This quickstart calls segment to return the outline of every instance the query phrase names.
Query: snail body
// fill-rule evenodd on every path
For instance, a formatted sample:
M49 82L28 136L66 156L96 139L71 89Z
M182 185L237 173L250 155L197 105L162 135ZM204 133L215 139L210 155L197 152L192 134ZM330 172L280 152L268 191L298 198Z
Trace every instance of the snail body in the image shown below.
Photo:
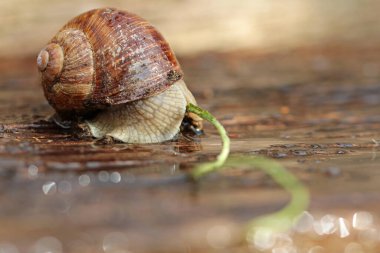
M50 104L61 118L70 119L80 119L86 123L92 135L97 138L111 136L124 142L135 143L147 143L160 142L172 139L178 133L182 120L187 116L195 127L201 128L201 119L195 115L186 113L186 104L191 103L196 104L195 99L184 83L182 70L172 50L161 34L145 20L134 14L127 12L109 8L89 11L78 16L67 23L40 52L37 58L37 63L45 96Z

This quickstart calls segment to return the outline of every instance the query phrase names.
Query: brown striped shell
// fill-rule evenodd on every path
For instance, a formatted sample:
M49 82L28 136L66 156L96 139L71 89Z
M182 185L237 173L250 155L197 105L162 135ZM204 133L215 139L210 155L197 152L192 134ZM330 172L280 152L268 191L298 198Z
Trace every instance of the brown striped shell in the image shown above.
M119 105L153 96L162 92L182 78L182 72L175 56L168 44L157 30L146 21L138 16L124 11L107 8L92 10L80 15L70 21L60 30L40 53L37 59L38 68L42 75L42 84L46 98L59 114L66 115L81 115L93 110L102 109L115 105Z
M194 114L185 112L188 103L197 104L193 96L182 79L182 72L172 50L157 30L140 17L130 13L107 8L94 10L85 13L68 22L53 38L38 56L37 61L38 68L42 75L42 84L46 98L59 114L55 119L74 119L74 123L85 124L93 137L100 138L110 136L121 141L131 143L152 143L166 141L175 137L179 131L182 122L186 117L186 123L197 129L202 129L201 118ZM61 122L56 122L62 126Z

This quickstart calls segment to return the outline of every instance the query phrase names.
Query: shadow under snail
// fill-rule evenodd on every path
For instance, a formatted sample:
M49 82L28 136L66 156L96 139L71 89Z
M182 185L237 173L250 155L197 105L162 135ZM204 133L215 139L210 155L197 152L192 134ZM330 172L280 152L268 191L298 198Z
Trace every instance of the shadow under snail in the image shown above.
M189 103L196 104L195 98L186 86L180 66L172 50L161 34L149 23L135 14L110 8L92 10L82 14L69 21L51 40L40 52L37 58L37 63L45 96L50 104L56 110L56 120L59 125L65 120L84 123L93 137L100 138L110 136L125 143L157 143L173 139L179 132L181 124L184 120L194 129L202 129L202 119L195 114L186 111L186 107Z

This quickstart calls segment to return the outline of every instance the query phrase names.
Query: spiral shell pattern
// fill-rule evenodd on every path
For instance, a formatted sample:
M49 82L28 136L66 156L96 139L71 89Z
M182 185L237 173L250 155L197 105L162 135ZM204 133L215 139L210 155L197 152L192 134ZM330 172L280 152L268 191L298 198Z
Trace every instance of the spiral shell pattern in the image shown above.
M42 83L46 98L59 114L85 114L90 111L106 108L150 97L160 93L167 89L174 83L182 78L182 72L177 60L169 46L160 33L146 21L138 16L131 13L109 8L92 10L78 16L67 23L49 43L47 47L41 51L37 60L38 68L42 75ZM52 47L56 48L53 50L46 50ZM51 68L54 64L55 68Z
M123 142L130 143L157 143L173 139L179 131L181 123L184 117L187 103L185 96L180 85L174 85L156 96L132 102L102 111L93 120L87 121L87 123L93 136L97 138L102 138L106 136L110 136Z

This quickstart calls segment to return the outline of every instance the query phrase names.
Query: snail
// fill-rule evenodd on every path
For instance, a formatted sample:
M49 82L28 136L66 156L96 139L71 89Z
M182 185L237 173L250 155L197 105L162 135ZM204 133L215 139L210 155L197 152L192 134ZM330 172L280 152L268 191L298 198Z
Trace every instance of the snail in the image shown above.
M173 139L180 130L181 123L185 121L194 129L202 129L202 119L195 114L186 111L186 107L189 103L196 104L196 100L185 84L181 68L172 50L161 34L154 27L141 17L131 13L111 8L90 10L74 18L65 25L59 31L40 52L37 58L37 65L41 78L41 82L46 99L56 112L58 122L65 120L84 123L92 136L96 138L101 138L110 136L117 140L128 143L157 143Z

